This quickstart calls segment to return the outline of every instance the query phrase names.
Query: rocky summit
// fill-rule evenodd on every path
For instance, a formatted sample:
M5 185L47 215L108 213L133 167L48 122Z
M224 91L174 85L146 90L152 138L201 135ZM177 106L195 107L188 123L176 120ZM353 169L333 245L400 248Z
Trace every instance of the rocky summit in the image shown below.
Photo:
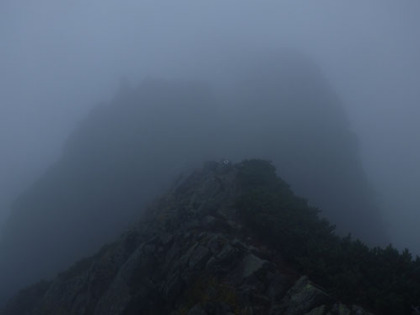
M115 239L143 214L144 207L166 190L177 175L200 167L204 161L227 157L236 161L253 158L269 159L278 170L278 174L292 186L294 192L308 199L310 204L322 209L322 216L336 226L336 233L344 236L349 233L370 245L386 245L389 237L375 200L375 194L363 169L357 139L338 98L327 80L313 63L305 57L295 53L275 54L266 58L246 58L239 62L237 72L225 88L210 79L188 81L180 80L145 79L137 86L123 85L112 99L95 107L78 125L64 143L61 155L36 180L17 196L10 208L10 215L1 228L0 243L0 307L19 290L42 278L50 277L72 265L76 261L91 254L101 246Z
M250 161L237 164L225 160L221 162L211 162L184 178L179 178L169 192L150 206L140 222L120 236L118 240L103 247L96 255L80 261L51 281L43 281L22 291L8 303L2 314L7 315L42 314L95 314L99 315L138 314L186 314L190 315L223 314L370 314L358 306L340 303L337 297L313 282L291 265L282 252L258 235L246 225L247 220L240 214L241 198L251 185L255 188L270 182L270 174L260 177L246 165L255 164L256 169L271 169L271 164L261 161ZM278 181L287 190L286 184Z

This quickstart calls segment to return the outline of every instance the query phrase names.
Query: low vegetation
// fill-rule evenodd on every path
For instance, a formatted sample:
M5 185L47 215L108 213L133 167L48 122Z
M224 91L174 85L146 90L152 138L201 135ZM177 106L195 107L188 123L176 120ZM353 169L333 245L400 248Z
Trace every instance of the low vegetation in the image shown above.
M286 183L276 176L275 169L270 162L259 160L247 160L238 165L238 178L242 192L236 203L238 214L243 222L263 241L279 251L291 263L297 266L301 272L306 274L314 281L327 289L330 293L344 302L362 305L376 313L383 314L411 314L413 310L420 302L420 257L413 258L408 250L400 252L390 245L385 248L370 248L360 240L354 240L350 236L342 238L334 234L334 227L326 220L319 217L319 210L309 206L305 200L294 195Z

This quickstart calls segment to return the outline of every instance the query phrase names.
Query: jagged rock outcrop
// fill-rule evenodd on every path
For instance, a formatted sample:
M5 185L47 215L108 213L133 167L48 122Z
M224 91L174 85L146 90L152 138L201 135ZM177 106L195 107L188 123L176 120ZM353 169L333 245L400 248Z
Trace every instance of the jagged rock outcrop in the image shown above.
M221 163L208 163L205 167L178 181L171 190L148 209L140 223L125 233L115 242L105 246L94 256L81 261L68 270L60 274L51 283L44 282L23 291L9 302L2 315L94 314L98 315L139 314L186 314L190 315L223 314L287 314L291 315L308 314L369 314L359 307L343 305L334 297L299 273L284 260L281 252L261 241L239 218L236 200L244 188L237 179L241 164L233 165L226 161ZM259 184L259 179L251 174L248 181Z

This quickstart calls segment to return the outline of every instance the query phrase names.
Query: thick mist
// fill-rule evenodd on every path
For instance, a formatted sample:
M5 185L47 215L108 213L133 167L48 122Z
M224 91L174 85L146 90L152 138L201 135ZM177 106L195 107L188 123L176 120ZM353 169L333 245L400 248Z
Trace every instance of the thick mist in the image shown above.
M238 161L248 158L262 158L272 160L280 175L292 186L294 191L322 210L322 215L337 225L337 232L344 234L351 233L371 245L386 244L389 240L379 212L362 167L356 137L349 127L349 123L339 100L317 66L308 58L294 50L280 50L275 52L242 55L241 63L237 62L228 89L203 81L148 79L134 87L126 80L122 80L119 91L110 103L98 105L79 125L66 142L60 158L31 186L13 202L11 214L4 227L0 249L1 254L0 268L4 291L51 275L67 266L74 261L88 255L121 233L132 222L137 220L148 203L166 188L181 171L186 172L206 161L223 157ZM18 271L25 269L29 260L32 266L25 274Z
M252 99L252 88L269 99L270 89L264 83L273 79L273 58L266 53L288 50L307 56L315 65L313 71L320 72L342 107L343 124L358 137L358 151L371 189L376 192L378 205L391 242L400 248L407 247L420 254L418 225L420 201L417 192L420 172L417 166L420 154L417 143L420 94L418 87L420 80L419 4L414 2L396 3L385 1L342 3L327 1L300 3L290 1L257 3L252 1L198 3L193 1L179 1L172 3L158 3L150 1L76 1L66 4L50 1L35 3L4 1L0 5L0 37L2 41L0 53L0 143L2 159L0 165L0 220L4 221L17 197L64 154L65 145L72 141L71 133L83 123L84 118L98 102L112 103L121 76L128 77L135 87L146 78L153 83L153 78L210 81L207 100L221 99L205 117L237 114L239 121L259 119L257 113L247 110L235 111L235 102L247 105L259 101ZM228 152L232 145L226 145L226 157L241 158L244 152ZM251 142L262 152L266 147L265 142ZM221 133L208 136L224 139L224 129L217 129ZM179 165L188 165L189 160L179 155ZM266 60L265 71L255 60ZM172 144L169 140L158 145L164 149ZM192 150L188 156L198 155L202 154ZM191 111L185 111L185 122ZM251 76L255 82L245 82Z

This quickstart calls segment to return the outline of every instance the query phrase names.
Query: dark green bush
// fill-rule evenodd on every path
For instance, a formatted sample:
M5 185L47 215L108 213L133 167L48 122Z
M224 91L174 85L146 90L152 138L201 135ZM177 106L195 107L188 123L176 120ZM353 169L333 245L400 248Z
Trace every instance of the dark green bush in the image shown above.
M360 304L380 314L411 314L412 306L420 304L420 259L413 260L407 249L401 253L390 245L385 248L370 248L359 240L352 240L351 236L341 238L334 234L334 226L318 216L319 210L309 206L305 200L294 195L286 183L276 176L275 169L271 163L261 160L247 160L238 165L238 179L242 193L236 203L238 214L243 221L260 239L281 252L283 256L318 283L344 302Z

